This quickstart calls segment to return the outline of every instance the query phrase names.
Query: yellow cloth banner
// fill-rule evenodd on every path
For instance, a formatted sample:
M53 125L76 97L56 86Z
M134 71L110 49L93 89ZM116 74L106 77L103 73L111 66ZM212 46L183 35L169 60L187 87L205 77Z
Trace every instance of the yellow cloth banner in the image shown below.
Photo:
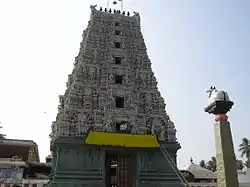
M159 147L159 144L156 137L153 135L148 135L128 134L112 133L102 132L90 132L87 138L86 139L86 144L98 145L105 146L114 146L129 147L148 148Z

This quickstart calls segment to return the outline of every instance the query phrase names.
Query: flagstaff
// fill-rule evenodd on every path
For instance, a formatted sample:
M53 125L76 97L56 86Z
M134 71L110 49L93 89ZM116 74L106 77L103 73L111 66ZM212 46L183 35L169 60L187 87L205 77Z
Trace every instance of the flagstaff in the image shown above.
M121 5L121 11L123 11L123 0L117 0L121 3L120 7ZM115 5L117 5L118 4L116 0L114 0L113 3ZM109 0L108 2L108 9L109 7Z

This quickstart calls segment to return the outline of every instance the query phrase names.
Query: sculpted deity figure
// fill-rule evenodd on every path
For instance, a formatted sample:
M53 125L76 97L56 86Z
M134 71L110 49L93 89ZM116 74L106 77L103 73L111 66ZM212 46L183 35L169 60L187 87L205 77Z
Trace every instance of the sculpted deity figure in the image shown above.
M77 117L77 121L80 122L85 122L86 120L86 115L83 113L78 113Z
M93 96L93 100L92 105L95 109L97 107L99 103L98 102L99 93L100 93L99 89L93 89L92 96Z
M71 112L73 113L70 113L70 119L71 123L76 123L77 121L77 114L75 112Z
M94 80L95 76L95 74L96 68L91 68L93 67L89 68L89 78L87 79L91 80Z
M133 12L138 25L140 25L140 17L139 13L134 11L135 12Z
M115 100L112 93L112 91L111 89L108 93L107 102L106 102L108 109L112 108L113 104L114 104Z
M111 114L107 114L109 115L106 117L106 122L104 122L103 127L103 131L106 132L112 132L113 121L112 118Z
M161 127L165 125L162 125L161 120L158 118L154 118L152 122L151 131L152 134L156 134L157 136L158 137L161 130Z
M149 73L147 79L148 84L150 87L151 89L152 85L152 73Z
M108 119L104 125L103 127L103 131L106 132L112 132L112 125L113 123L111 119Z
M114 78L113 73L110 73L108 77L109 82L111 82L112 84L113 80L113 76Z
M159 137L157 138L161 141L165 141L166 139L166 129L165 122L164 124L160 126L159 133Z
M64 104L64 97L65 96L61 95L59 97L59 101L63 106Z
M77 77L83 76L82 75L83 71L82 66L81 67L80 65L75 68L75 73Z
M207 93L210 95L208 95L209 99L209 104L210 104L216 101L230 101L228 94L228 93L222 90L217 90L216 87L212 87L212 85L208 91L207 89Z
M138 134L139 130L137 125L136 124L132 126L132 128L131 133L134 134Z
M85 91L85 95L87 96L91 96L92 92L91 88L86 88L84 89Z
M166 139L166 134L167 136L166 132L167 134L166 124L164 120L161 120L161 125L159 129L159 135L158 139L161 141L165 141Z
M145 77L146 79L145 74L141 73L140 75L140 79L142 84L141 86L144 88L146 88L146 82L145 79L146 81Z
M131 106L133 102L132 94L130 92L126 97L126 103L127 107L133 107Z
M129 86L130 84L129 75L126 75L124 78L124 82L126 86Z
M169 115L166 115L166 119L165 119L167 123L170 119Z
M146 98L145 101L145 107L146 111L151 111L153 109L152 106L152 95L149 93L147 93L145 97Z
M151 129L151 134L155 135L157 130L156 125L152 124Z
M174 125L173 121L169 120L168 121L167 126L171 128L175 127L174 126Z
M145 124L146 122L146 127L151 128L152 124L152 120L149 116L147 119L146 117Z
M80 124L79 129L80 134L84 134L88 132L89 127L86 125L81 125Z
M91 126L93 124L94 120L94 116L92 114L88 114L87 117L87 122L88 126Z
M99 78L101 74L101 69L97 67L96 70L96 77L98 77Z
M96 10L97 5L91 5L90 7L92 13L95 9Z
M136 115L137 114L139 113L139 108L140 110L139 106L133 104L133 107Z
M136 116L133 116L130 122L131 128L131 133L133 134L137 134L138 132L138 127L136 123Z

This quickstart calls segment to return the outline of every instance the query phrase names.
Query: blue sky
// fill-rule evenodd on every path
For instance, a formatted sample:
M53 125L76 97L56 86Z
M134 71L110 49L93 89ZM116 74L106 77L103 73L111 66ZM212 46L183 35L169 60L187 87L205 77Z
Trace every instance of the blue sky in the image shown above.
M126 0L124 9L141 13L142 30L152 64L153 70L158 80L160 90L167 104L167 111L174 122L178 131L177 135L182 147L178 154L178 166L182 167L188 164L191 156L197 162L202 159L206 160L215 155L213 123L213 117L205 113L203 109L208 100L205 91L210 85L214 85L229 92L231 99L236 102L230 115L231 126L234 138L236 153L238 157L237 148L243 137L250 137L248 113L250 102L249 95L250 45L250 1L245 0L139 0ZM4 126L4 132L10 138L33 139L39 146L40 154L42 161L49 152L49 135L51 122L56 118L58 100L58 95L64 92L68 74L72 71L74 59L78 52L81 39L81 35L87 24L90 12L89 8L90 4L107 5L105 0L9 0L0 2L0 83L1 87L0 98L0 120Z

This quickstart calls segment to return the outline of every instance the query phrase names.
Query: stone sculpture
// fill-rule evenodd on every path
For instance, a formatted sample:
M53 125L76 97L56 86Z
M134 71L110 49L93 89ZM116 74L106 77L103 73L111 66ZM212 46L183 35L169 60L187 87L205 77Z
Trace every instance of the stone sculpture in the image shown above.
M112 132L112 124L113 124L112 120L108 119L110 120L106 120L108 121L104 124L103 131L106 132Z
M98 5L91 5L90 8L92 11L94 9L95 10L97 6Z

